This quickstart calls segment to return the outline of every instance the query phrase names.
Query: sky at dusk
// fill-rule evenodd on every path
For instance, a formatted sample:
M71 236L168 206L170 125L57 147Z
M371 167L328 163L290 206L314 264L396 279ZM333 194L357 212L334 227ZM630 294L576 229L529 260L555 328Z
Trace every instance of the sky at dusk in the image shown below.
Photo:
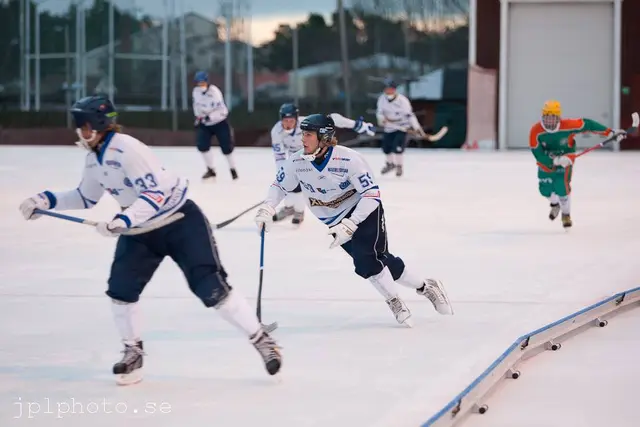
M274 30L282 23L293 24L304 21L310 12L328 15L335 9L336 0L245 0L246 3L250 4L252 17L252 36L254 44L259 44L272 38ZM212 19L219 15L221 0L175 0L177 14L181 14L181 8L185 12L195 12ZM115 0L116 7L137 10L142 14L148 14L159 17L164 14L164 6L165 0ZM47 9L56 12L61 12L67 9L72 0L39 0L43 10ZM94 0L85 0L86 4L91 4ZM345 6L349 5L349 1L345 1Z

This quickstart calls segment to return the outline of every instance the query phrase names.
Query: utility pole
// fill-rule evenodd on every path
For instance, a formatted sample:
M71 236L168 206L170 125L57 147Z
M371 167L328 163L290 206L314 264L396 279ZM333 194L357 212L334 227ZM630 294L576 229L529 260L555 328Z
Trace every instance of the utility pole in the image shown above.
M345 14L343 0L337 0L337 6L339 14L339 27L341 51L343 82L345 109L345 113L347 117L351 117L351 107L350 84L350 68L348 52L346 27L345 18Z

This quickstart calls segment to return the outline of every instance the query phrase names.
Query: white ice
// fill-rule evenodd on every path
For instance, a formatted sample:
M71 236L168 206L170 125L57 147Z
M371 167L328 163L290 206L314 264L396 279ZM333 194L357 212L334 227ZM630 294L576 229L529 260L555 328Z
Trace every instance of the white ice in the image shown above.
M266 239L264 320L281 324L275 335L284 348L284 364L280 382L267 376L257 353L240 334L191 295L177 267L168 260L161 267L141 298L146 356L144 381L135 387L116 387L109 372L121 349L104 292L115 241L102 237L89 227L49 218L25 223L16 208L23 199L45 189L71 189L78 184L84 153L76 147L4 147L0 147L0 382L0 426L104 426L169 427L278 425L282 427L353 426L398 427L420 425L451 399L521 335L612 294L638 285L640 234L640 155L633 153L591 153L578 161L574 176L573 229L568 233L547 219L548 203L538 194L535 162L529 152L494 153L408 150L404 177L380 176L391 249L413 269L444 281L457 314L451 317L437 315L427 301L406 288L401 293L414 313L414 329L399 327L382 299L368 282L354 275L351 260L339 249L330 250L325 227L309 215L298 231L288 223L278 224ZM216 152L219 179L214 183L202 183L203 162L195 148L155 148L167 165L192 179L191 195L213 222L221 222L263 198L275 172L269 149L237 149L239 180L232 183L223 157ZM231 283L254 303L258 280L259 240L250 214L215 234ZM70 212L93 219L109 219L118 209L106 196L93 211ZM378 150L361 149L376 172L385 160ZM519 387L536 385L523 377ZM585 420L581 427L601 425ZM571 365L570 357L555 362ZM611 387L631 387L622 381ZM593 333L609 334L607 328Z

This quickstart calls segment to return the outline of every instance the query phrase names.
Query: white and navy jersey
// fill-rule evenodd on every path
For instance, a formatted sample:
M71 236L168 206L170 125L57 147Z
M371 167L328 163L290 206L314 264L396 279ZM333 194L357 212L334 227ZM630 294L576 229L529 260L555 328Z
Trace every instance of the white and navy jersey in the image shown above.
M284 161L277 173L276 179L270 188L265 202L275 209L288 193L300 187L311 211L316 217L329 226L335 225L347 216L357 225L379 206L380 200L380 190L371 169L360 154L350 148L339 146L329 148L321 164L301 158L302 151L297 152Z
M302 132L300 128L300 124L307 116L299 116L297 120L296 125L293 130L288 131L283 128L281 120L272 127L271 134L272 147L277 169L281 166L282 162L290 156L303 148L302 139ZM352 129L356 126L356 121L335 113L329 115L334 121L336 127Z
M228 109L224 101L223 95L219 88L214 85L209 85L207 88L195 87L192 92L194 116L201 121L202 124L209 126L214 125L221 122L227 118L229 113Z
M76 189L64 192L45 192L49 198L53 209L62 210L87 209L96 205L104 193L108 192L120 205L122 209L120 216L130 227L150 224L177 211L187 200L188 181L166 170L148 146L128 135L117 133L109 133L97 152L91 152L87 155L81 182Z
M388 133L400 130L419 129L421 127L414 113L410 102L408 98L401 94L397 94L393 100L389 100L384 93L378 98L377 105L376 115L379 125L384 127L384 132Z

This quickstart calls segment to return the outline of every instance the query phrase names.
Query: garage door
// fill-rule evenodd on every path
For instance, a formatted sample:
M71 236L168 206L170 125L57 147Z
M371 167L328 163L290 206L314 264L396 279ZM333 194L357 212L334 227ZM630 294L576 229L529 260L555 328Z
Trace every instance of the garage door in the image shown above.
M612 3L573 4L569 3L511 3L509 9L508 82L506 123L507 127L507 146L515 148L527 147L530 127L540 119L540 109L546 99L556 99L562 102L564 117L588 117L612 127L613 113L613 7ZM592 145L598 141L596 135L576 138L577 144L582 147Z

